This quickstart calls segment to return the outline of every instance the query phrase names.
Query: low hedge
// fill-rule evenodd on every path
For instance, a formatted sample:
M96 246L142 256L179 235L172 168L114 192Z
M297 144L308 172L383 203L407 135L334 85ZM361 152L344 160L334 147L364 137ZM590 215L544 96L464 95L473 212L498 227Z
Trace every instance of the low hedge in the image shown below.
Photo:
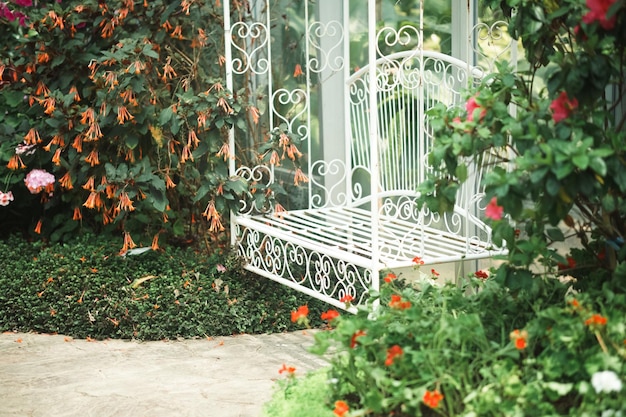
M0 242L0 331L28 331L64 334L80 338L132 338L146 340L185 338L252 333L281 332L295 329L289 312L306 303L317 318L326 307L323 303L266 279L244 271L236 257L229 254L206 255L189 248L170 247L157 253L149 250L144 253L122 257L117 252L117 244L88 234L68 243L51 245L40 242L29 242L15 236ZM312 326L321 325L315 318Z

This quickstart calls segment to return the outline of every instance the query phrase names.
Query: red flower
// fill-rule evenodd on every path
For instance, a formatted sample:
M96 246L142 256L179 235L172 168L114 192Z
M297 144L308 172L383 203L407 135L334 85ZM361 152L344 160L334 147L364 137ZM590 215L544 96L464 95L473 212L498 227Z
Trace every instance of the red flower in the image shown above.
M347 294L343 296L339 301L347 304L351 303L354 299L355 298L351 295Z
M296 370L296 368L294 367L289 367L285 364L283 364L281 369L279 370L279 374L286 372L290 375L294 374Z
M339 417L343 417L349 411L349 407L347 403L343 401L336 401L335 404L334 414Z
M296 322L304 321L306 318L309 312L308 305L304 305L299 307L296 311L292 311L291 314L291 321L295 323Z
M350 348L355 348L357 343L357 339L362 336L366 335L366 332L363 330L358 330L352 335L350 344Z
M396 358L400 356L404 353L402 349L399 345L395 345L387 349L387 356L385 361L385 365L387 366L391 366Z
M467 119L469 121L473 121L474 116L474 112L476 109L480 109L481 107L476 101L476 96L469 98L467 102L466 103L466 109L468 114ZM479 116L479 120L481 120L486 114L486 109L483 108Z
M324 312L321 314L321 318L322 320L331 321L336 318L340 316L339 312L335 310L331 309L327 310L329 311Z
M431 274L435 277L441 276L440 275L435 269L431 269Z
M570 100L565 91L562 91L558 97L551 103L550 108L553 112L553 119L556 124L563 120L567 118L571 115L572 111L578 107L578 102L576 98Z
M589 319L585 320L585 325L590 326L603 326L607 324L607 318L602 316L598 314L593 314Z
M423 397L423 401L428 407L433 408L433 409L438 407L439 403L444 397L438 390L430 391L427 390L424 395Z
M514 343L515 347L519 350L523 350L527 347L528 333L526 330L520 330L516 329L510 333L510 338Z
M388 305L392 308L403 310L411 307L411 302L407 301L403 301L402 297L395 294L391 296L391 300Z
M417 256L413 258L412 261L414 263L417 265L424 265L424 261L419 257Z
M387 283L389 283L397 278L397 276L393 273L389 273L385 276L384 281Z
M503 216L503 207L499 206L497 203L497 198L493 197L487 206L485 210L485 216L490 219L495 220L501 220Z
M475 277L479 278L480 279L487 279L489 276L487 272L481 270L474 272Z
M576 261L571 257L567 257L567 265L560 263L557 264L559 270L561 270L574 269L576 266Z
M585 5L590 9L582 18L584 23L591 24L597 21L606 31L614 28L616 21L616 16L614 15L607 19L607 15L610 8L617 0L587 0Z

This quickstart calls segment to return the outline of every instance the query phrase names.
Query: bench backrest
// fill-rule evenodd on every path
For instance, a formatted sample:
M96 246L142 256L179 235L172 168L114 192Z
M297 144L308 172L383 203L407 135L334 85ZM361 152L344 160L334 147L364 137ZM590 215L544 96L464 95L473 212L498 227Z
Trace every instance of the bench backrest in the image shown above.
M449 107L462 105L466 102L463 93L469 86L479 83L483 75L481 70L453 57L434 51L404 51L379 58L377 62L377 76L379 175L378 196L391 195L414 194L418 186L423 180L428 169L428 157L433 139L426 112L438 103L442 103ZM368 198L370 167L370 150L369 67L364 67L354 73L348 80L350 99L349 108L351 131L352 197L354 202Z

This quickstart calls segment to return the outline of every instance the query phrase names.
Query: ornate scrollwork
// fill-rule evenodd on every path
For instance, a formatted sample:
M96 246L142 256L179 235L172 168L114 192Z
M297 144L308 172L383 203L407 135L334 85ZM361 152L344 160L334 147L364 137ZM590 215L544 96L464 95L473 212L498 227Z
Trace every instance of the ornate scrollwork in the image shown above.
M272 111L278 120L282 121L286 124L289 131L296 133L304 140L309 139L309 125L300 122L304 119L308 110L308 105L309 101L307 97L307 93L301 89L288 90L286 89L277 89L272 95ZM279 112L280 108L284 113Z
M355 300L352 304L360 304L366 301L368 291L372 284L372 273L367 269L323 253L306 249L293 242L289 242L276 237L265 235L256 230L239 226L238 231L239 237L237 246L239 254L247 260L250 266L290 282L297 287L306 288L314 291L321 300L339 300L346 295L351 295Z
M239 166L234 175L239 176L245 180L250 184L250 188L254 188L254 184L262 184L263 188L267 188L270 184L274 182L274 173L271 167L263 165L259 165L251 167L245 166ZM273 208L268 200L263 207L258 207L256 201L252 199L247 199L245 198L240 200L240 205L239 214L264 213L271 212Z
M339 71L343 68L344 62L342 47L344 41L343 28L340 22L336 21L331 21L323 25L321 22L314 22L309 27L309 44L319 57L311 56L308 61L309 69L313 72L319 73L324 70ZM325 44L323 49L318 40L322 38L332 39L336 42L331 46Z
M347 175L345 162L342 160L335 159L330 161L317 160L312 164L310 177L312 193L310 205L314 208L321 208L331 206L347 205L347 200L346 185Z
M474 52L479 56L478 65L487 71L493 71L496 63L505 57L506 53L511 53L513 42L508 32L508 24L504 21L497 21L491 24L482 22L474 26L470 38L470 43Z
M416 50L416 55L422 44L422 35L419 30L419 29L414 26L409 25L405 25L397 29L390 27L383 27L377 34L377 54L384 57L386 53L380 49L381 44L389 48L397 46L402 47L405 51L410 46L411 48Z
M267 49L269 42L268 30L264 24L256 22L251 23L237 22L231 28L232 34L242 40L247 45L243 48L233 39L231 42L232 47L242 56L231 60L232 64L233 72L237 74L242 74L249 71L255 74L263 74L267 73L270 67L270 61L262 55L267 53Z

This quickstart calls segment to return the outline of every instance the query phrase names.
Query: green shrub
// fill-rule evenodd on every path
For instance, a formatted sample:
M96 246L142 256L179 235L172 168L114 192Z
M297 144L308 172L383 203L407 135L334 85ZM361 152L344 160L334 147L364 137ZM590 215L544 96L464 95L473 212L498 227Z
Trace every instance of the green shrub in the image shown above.
M623 86L626 79L626 6L623 1L586 1L544 2L505 0L493 0L486 3L508 15L510 35L522 42L530 70L518 71L501 62L494 74L489 74L477 90L468 92L470 96L465 109L447 109L440 106L429 114L435 140L429 162L436 170L422 188L424 200L433 211L444 211L450 207L460 184L466 180L469 161L491 167L484 178L486 212L496 244L505 244L509 250L507 261L498 271L498 279L512 290L529 286L536 275L561 273L575 277L577 289L597 286L609 280L623 280L626 267L626 158L626 91ZM556 251L555 245L575 241L580 248L567 254ZM546 87L538 88L541 74Z
M183 338L251 333L278 332L295 329L289 318L289 312L306 302L312 311L321 312L324 307L321 303L278 284L244 271L234 256L214 254L210 256L187 249L171 247L159 252L150 251L135 255L119 256L114 241L88 235L77 240L62 244L47 245L41 242L30 243L15 237L0 242L0 261L3 265L0 275L0 331L14 330L61 333L82 338L134 338L147 340L183 337ZM313 325L322 324L318 318Z
M615 384L604 392L597 392L595 379L609 370L608 387L612 377L626 381L626 327L623 320L626 309L626 297L608 286L593 292L574 295L567 286L552 278L515 294L490 279L484 282L473 278L462 287L421 285L421 290L384 283L380 295L381 307L373 313L371 309L361 307L356 315L343 315L332 320L333 330L316 334L315 353L324 354L331 348L331 365L326 378L333 382L329 389L309 388L312 393L316 392L318 404L328 406L344 400L350 407L349 416L367 415L372 417L397 416L597 416L605 412L626 412L626 407ZM292 386L285 386L285 402L290 402ZM277 394L272 402L282 402Z
M0 193L13 195L7 207L0 207L0 238L17 231L34 235L33 231L56 242L68 238L80 229L124 235L123 251L133 247L132 234L138 243L171 236L202 235L207 231L217 234L223 232L228 210L239 208L239 199L248 192L248 183L243 178L229 175L228 164L232 156L228 144L228 129L235 125L245 130L248 118L255 110L243 102L243 96L224 89L220 59L223 41L221 8L211 1L188 1L70 0L47 2L23 0L0 4L1 10L22 14L26 18L10 20L4 12L0 17ZM29 187L24 181L31 172L48 172L53 180L44 187Z

